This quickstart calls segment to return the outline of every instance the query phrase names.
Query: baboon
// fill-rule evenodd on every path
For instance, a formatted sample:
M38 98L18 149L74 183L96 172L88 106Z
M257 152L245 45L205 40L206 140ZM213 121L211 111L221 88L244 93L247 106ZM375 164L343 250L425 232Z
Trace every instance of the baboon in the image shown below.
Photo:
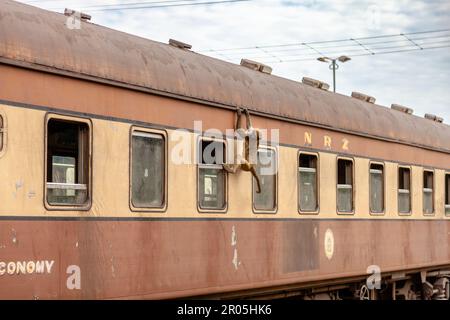
M250 160L250 151L256 152L257 157L257 150L258 150L261 138L261 132L257 129L253 128L249 112L246 108L244 110L246 118L246 129L242 128L241 123L242 110L238 107L237 114L237 118L235 127L236 135L239 135L244 141L244 157L239 159L238 160L237 146L235 142L234 163L230 164L224 164L223 167L227 172L232 173L236 173L240 169L244 171L251 172L257 183L257 193L261 193L261 188L260 179L257 174L255 166L257 164ZM256 141L256 150L251 150L251 142L253 142Z

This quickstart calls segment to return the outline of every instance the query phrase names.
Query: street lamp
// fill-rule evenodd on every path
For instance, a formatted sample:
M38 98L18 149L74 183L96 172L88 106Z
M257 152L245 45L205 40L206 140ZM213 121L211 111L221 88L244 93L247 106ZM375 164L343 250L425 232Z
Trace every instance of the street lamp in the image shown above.
M333 87L335 93L336 91L336 70L339 69L339 65L335 62L338 61L344 63L351 60L351 58L347 56L341 56L337 58L321 57L320 56L317 60L321 62L330 63L329 67L331 71L332 69L333 71Z

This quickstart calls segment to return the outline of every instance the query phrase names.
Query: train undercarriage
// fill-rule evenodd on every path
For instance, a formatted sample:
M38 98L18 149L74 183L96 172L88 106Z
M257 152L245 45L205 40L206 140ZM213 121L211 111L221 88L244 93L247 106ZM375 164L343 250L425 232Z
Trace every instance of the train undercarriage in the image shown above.
M395 272L382 275L378 284L368 283L367 277L361 277L345 279L338 279L306 284L267 288L205 296L194 298L217 299L223 300L236 299L248 299L255 300L278 299L319 300L450 300L450 265L444 268L415 270Z

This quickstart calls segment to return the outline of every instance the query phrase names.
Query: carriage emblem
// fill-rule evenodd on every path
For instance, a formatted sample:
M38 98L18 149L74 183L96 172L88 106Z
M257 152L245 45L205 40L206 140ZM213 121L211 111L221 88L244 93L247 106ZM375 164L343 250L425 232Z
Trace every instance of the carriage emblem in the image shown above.
M334 252L334 237L333 233L331 229L327 229L325 233L324 245L325 253L326 257L330 260L332 259Z

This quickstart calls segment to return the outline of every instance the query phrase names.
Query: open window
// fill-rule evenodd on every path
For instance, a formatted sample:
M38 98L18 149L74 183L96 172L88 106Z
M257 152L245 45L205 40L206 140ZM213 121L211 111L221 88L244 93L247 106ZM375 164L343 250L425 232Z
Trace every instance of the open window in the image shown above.
M370 193L370 209L371 213L378 214L383 213L385 208L384 189L384 167L382 164L370 163L370 188L369 186Z
M91 151L90 140L90 124L87 120L79 121L65 117L47 117L46 132L46 201L49 206L53 207L87 207L90 203L90 157Z
M257 194L257 183L255 178L252 178L253 184L253 208L256 213L275 213L277 209L277 155L275 149L265 147L267 148L260 148L257 153L257 161L256 170L257 174L260 179L261 188L261 192Z
M434 173L435 172L431 171L424 170L423 175L423 210L424 214L429 215L434 213Z
M446 215L450 215L450 173L449 173L445 175L445 213Z
M223 167L226 155L225 148L225 144L223 141L206 138L202 138L199 142L198 173L198 205L199 211L226 211L227 202L226 201L226 173Z
M400 214L411 214L411 169L404 167L399 167L398 172L398 210Z
M165 209L166 199L166 178L167 174L166 161L166 138L165 133L150 131L143 129L133 128L131 132L131 193L131 207L133 211L150 210L161 210Z
M353 161L349 159L338 159L337 167L337 208L338 212L343 213L352 213L354 209L353 198L354 187L353 166Z
M298 190L299 208L300 212L307 213L313 213L318 212L319 207L318 194L318 159L317 155L313 154L304 153L300 153L299 157L298 178L299 183Z

